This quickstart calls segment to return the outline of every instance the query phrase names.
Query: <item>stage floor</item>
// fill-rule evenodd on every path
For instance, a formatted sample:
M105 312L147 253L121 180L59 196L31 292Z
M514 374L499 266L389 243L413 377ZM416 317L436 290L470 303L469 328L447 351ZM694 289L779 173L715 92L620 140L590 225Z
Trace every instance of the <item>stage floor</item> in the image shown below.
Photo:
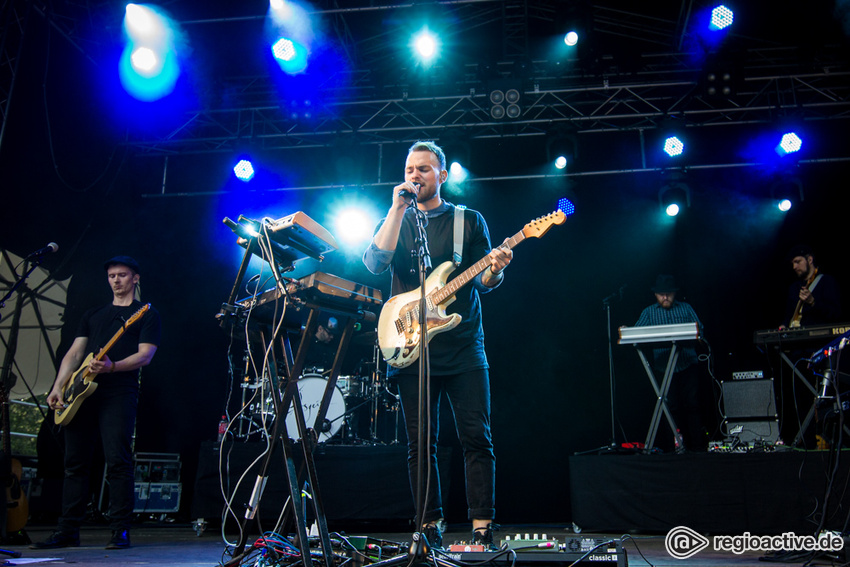
M148 523L137 526L131 533L133 547L127 550L109 551L103 549L111 534L106 527L86 527L81 534L82 547L53 550L32 550L24 545L6 545L4 549L22 552L18 565L52 557L53 561L41 561L46 565L73 564L79 566L97 565L106 566L155 564L181 567L216 566L229 559L225 554L225 546L219 532L210 527L199 536L191 524L171 524ZM706 549L686 560L674 559L665 549L664 536L625 536L623 546L627 553L627 564L633 566L680 567L685 564L691 567L726 565L765 565L759 559L764 553L750 552L739 555L729 552L719 552ZM545 534L563 541L567 538L580 537L616 539L622 534L574 534L563 526L551 525L506 525L496 534L499 538L509 534ZM367 530L347 530L347 536L364 535L379 539L404 543L410 540L410 533L374 533ZM458 524L449 528L443 543L468 539L469 525ZM27 534L35 541L48 537L52 527L27 527ZM829 565L828 561L819 561L814 564ZM517 560L516 567L522 567L523 561ZM799 565L801 562L783 564Z

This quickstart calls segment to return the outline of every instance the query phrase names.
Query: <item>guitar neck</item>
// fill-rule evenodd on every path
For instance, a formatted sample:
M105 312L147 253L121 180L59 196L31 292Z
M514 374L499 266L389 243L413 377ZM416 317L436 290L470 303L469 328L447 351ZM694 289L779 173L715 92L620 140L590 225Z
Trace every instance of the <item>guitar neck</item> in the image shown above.
M449 282L443 287L434 291L431 295L432 300L438 305L451 297L459 290L487 268L490 264L489 257L485 256L465 270L460 274ZM505 243L500 246L500 248L507 249L511 249L527 238L522 230L513 236Z

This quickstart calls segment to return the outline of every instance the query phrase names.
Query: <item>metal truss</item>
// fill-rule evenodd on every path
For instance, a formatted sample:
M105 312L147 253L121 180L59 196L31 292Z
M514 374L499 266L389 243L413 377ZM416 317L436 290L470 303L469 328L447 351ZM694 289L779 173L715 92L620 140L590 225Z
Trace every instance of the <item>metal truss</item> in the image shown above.
M126 142L141 153L161 154L236 151L249 140L255 149L281 149L311 147L327 147L351 142L381 144L462 134L465 139L512 136L533 136L566 133L616 132L657 128L673 117L684 127L712 127L770 122L790 114L801 120L830 120L850 117L850 65L834 57L800 66L789 50L755 50L748 52L746 65L737 64L734 91L728 96L709 96L702 72L689 66L690 54L646 55L641 73L619 72L613 59L606 63L608 72L588 74L578 69L562 72L557 64L537 62L520 77L515 63L506 63L498 78L515 82L522 90L522 113L516 120L492 118L489 95L493 81L482 78L475 68L468 68L456 81L420 86L415 82L374 87L367 72L352 76L348 90L333 93L311 110L309 117L292 111L285 101L274 101L272 91L257 77L242 92L258 103L241 107L193 111L177 129L159 138L134 138Z

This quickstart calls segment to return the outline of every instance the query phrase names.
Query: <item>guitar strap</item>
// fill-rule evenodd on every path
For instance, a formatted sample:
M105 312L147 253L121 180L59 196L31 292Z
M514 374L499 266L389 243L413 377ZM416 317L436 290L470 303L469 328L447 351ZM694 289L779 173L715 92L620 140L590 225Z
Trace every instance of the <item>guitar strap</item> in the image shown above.
M453 263L456 267L460 265L462 260L462 252L464 233L464 212L466 208L464 205L456 205L454 211L454 231Z
M822 277L822 274L818 274L809 287L808 286L809 291L813 291L818 283Z

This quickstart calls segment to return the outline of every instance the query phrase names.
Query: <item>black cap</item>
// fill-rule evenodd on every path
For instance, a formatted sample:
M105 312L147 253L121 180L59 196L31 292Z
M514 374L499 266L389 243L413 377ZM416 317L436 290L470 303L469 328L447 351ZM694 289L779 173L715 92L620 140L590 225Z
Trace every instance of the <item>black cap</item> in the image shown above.
M813 251L809 246L803 245L797 245L790 249L787 256L787 260L790 261L797 257L802 257L813 256Z
M116 265L124 265L130 268L134 273L139 274L140 272L139 266L137 262L132 258L128 256L124 255L120 255L109 259L104 264L104 269L108 270L111 266Z
M655 293L660 293L675 292L679 289L676 285L674 277L671 275L662 274L657 277L655 285L651 290Z

